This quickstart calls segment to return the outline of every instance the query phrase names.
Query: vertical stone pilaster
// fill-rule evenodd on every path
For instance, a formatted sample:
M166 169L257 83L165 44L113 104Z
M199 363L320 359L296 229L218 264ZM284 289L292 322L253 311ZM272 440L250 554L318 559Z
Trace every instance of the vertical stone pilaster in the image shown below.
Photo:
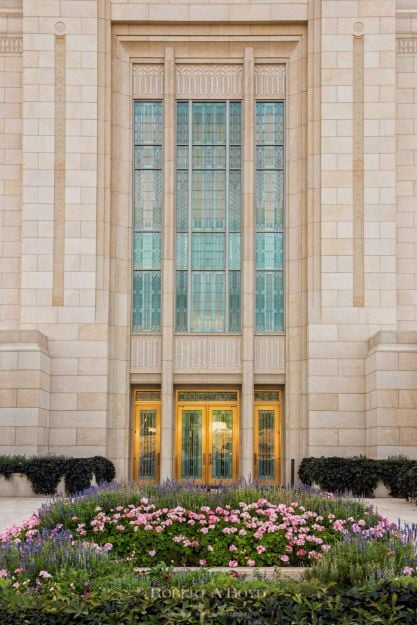
M166 47L164 63L164 195L163 228L162 281L162 306L161 311L162 349L161 394L162 403L161 422L161 458L160 477L162 481L173 477L173 462L174 458L173 447L174 436L173 367L174 299L175 267L174 268L175 231L174 174L175 170L174 151L175 64L173 47Z
M244 132L243 153L243 185L242 272L242 380L240 448L240 475L248 480L253 474L253 410L254 376L254 271L254 160L254 50L249 47L245 49L244 62L244 84L243 107L244 118L243 123Z
M55 35L55 115L54 146L54 229L53 252L53 273L52 306L64 306L64 257L65 235L65 172L66 150L66 35Z
M364 307L364 39L363 35L353 35L353 126L352 130L353 134L353 177L352 181L353 199L353 306Z

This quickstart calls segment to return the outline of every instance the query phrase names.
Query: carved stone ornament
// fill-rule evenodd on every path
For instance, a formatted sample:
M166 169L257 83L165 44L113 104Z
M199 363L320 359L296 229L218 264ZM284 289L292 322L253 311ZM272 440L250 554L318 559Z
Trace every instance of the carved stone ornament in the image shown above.
M133 97L143 98L144 97L148 97L163 98L164 92L164 70L163 65L155 64L135 64L133 67Z
M285 98L286 70L285 65L279 65L261 64L255 66L255 91L256 97L271 98Z
M417 36L407 36L405 37L398 37L396 41L397 45L397 54L417 54Z
M14 35L4 34L0 33L0 54L7 54L20 55L22 52L22 35Z
M241 65L186 65L178 65L176 69L176 94L178 98L195 99L201 98L208 99L231 98L242 98L242 82L243 70Z

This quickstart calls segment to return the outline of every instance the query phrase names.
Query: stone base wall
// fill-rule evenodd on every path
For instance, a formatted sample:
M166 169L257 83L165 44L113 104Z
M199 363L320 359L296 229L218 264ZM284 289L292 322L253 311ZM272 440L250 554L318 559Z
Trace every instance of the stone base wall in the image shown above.
M366 360L366 424L367 456L375 458L386 458L390 456L402 454L417 459L417 332L379 332L369 340L369 350Z
M23 454L28 456L38 454L44 454L48 452L49 407L50 389L50 373L51 365L47 337L35 330L0 331L0 454Z

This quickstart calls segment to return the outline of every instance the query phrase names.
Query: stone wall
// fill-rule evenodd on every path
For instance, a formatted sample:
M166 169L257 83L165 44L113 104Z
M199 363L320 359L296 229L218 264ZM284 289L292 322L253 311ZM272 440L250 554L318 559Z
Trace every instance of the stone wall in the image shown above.
M22 154L21 150L22 110L22 17L20 9L20 2L13 1L6 4L0 2L0 210L0 328L18 328L20 317L20 273L21 251L20 241L21 237L21 172Z
M380 332L369 340L369 350L366 360L366 399L367 455L376 458L385 458L402 454L417 459L417 332L404 332Z
M177 3L99 0L0 0L0 329L18 333L0 337L0 401L3 450L48 451L84 456L104 453L114 461L120 476L127 477L131 468L131 384L161 384L162 363L166 374L162 386L169 427L164 430L164 448L172 450L173 384L229 382L245 388L245 467L251 464L250 406L253 384L279 384L284 390L283 450L287 460L305 455L367 453L379 457L403 448L411 455L414 437L413 414L417 407L414 379L416 368L413 332L416 326L417 259L417 8L414 0L303 0L201 2L194 0ZM186 343L196 354L207 339L174 338L170 302L165 298L165 333L140 342L155 341L150 351L161 364L143 368L144 354L138 354L139 339L130 338L132 184L131 179L131 139L132 63L149 56L170 68L172 47L184 59L207 56L207 42L215 40L218 59L244 57L243 48L253 46L259 58L278 57L288 68L287 215L287 333L275 351L276 368L251 366L253 352L260 362L259 344L249 324L251 291L245 291L245 334L233 367L183 366L196 360L179 351ZM167 173L167 197L172 206L172 179ZM167 242L164 260L173 263L173 251ZM163 474L169 476L173 461L167 459ZM167 218L165 226L172 237L172 224ZM245 244L246 261L253 257Z
M21 330L9 331L1 330L0 335L0 454L16 454L33 455L44 454L48 452L48 441L50 394L50 383L51 361L48 349L48 339L37 330Z

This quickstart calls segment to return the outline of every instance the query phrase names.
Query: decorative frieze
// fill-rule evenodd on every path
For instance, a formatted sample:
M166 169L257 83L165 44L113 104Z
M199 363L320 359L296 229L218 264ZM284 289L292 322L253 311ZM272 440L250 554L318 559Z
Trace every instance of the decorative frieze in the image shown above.
M213 372L236 373L240 373L240 354L241 338L229 336L225 337L217 336L181 336L175 338L175 371L182 372L187 371L197 373L209 371Z
M255 336L255 373L282 373L285 369L285 337L281 335L275 336Z
M176 94L178 98L196 99L201 98L207 99L230 98L238 98L242 97L242 77L243 71L241 65L194 65L178 65L176 69Z
M397 37L396 44L396 48L397 54L417 54L417 36L406 36L404 37Z
M255 65L255 93L256 97L269 98L285 98L286 75L285 66L276 64L272 65L268 64Z
M140 370L144 372L159 372L161 368L161 336L132 335L131 340L131 370Z
M133 67L133 97L142 98L147 97L162 98L164 94L164 69L163 65L155 64L135 64Z
M6 34L0 33L0 54L3 55L5 54L18 55L22 54L22 35Z

